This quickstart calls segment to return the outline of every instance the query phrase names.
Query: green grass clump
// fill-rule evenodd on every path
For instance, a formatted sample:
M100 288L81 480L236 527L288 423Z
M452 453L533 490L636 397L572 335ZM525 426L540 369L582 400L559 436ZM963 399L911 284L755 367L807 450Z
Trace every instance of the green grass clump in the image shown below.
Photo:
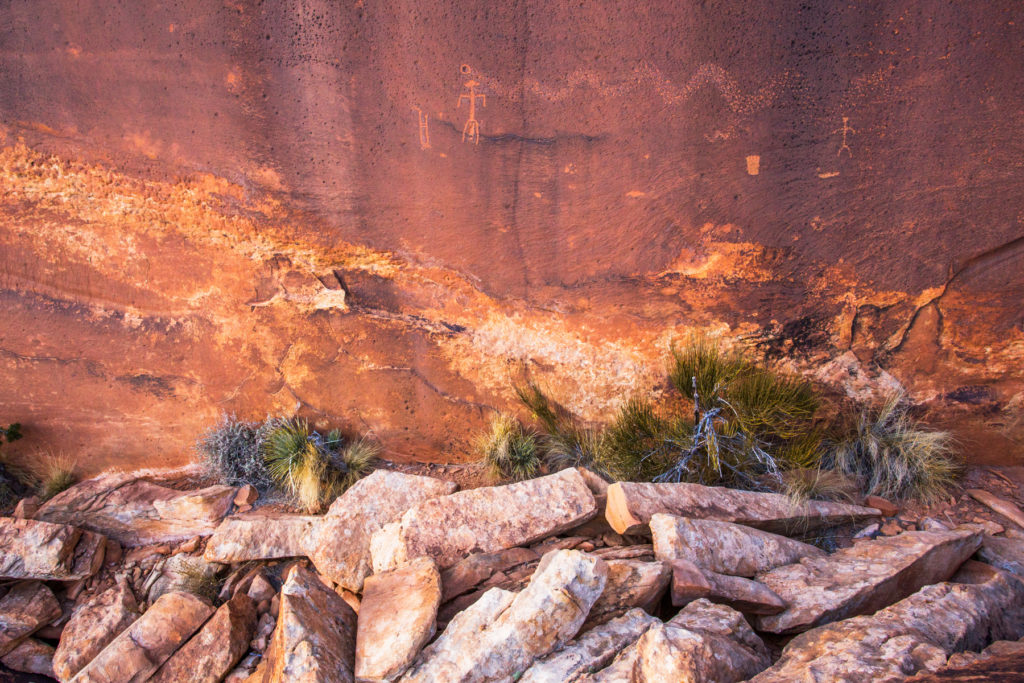
M345 445L339 435L337 439L327 441L327 447L337 453L333 460L335 466L341 473L341 479L339 483L341 491L346 490L358 480L371 473L381 451L379 444L361 436Z
M601 473L602 467L601 463L605 446L605 431L583 424L565 408L551 400L536 383L528 381L514 386L517 396L540 424L543 431L538 444L544 460L552 469L559 470L571 467L585 467Z
M482 461L494 479L519 481L535 477L542 471L542 453L535 435L524 430L519 422L513 417L503 414L498 414L492 419L488 430L478 438L476 447Z
M856 421L841 437L833 442L825 458L826 466L863 482L864 493L898 501L912 499L933 502L944 498L955 484L962 470L962 465L956 455L953 439L948 432L927 429L909 415L908 406L902 393L895 393L886 398L877 408L865 407Z

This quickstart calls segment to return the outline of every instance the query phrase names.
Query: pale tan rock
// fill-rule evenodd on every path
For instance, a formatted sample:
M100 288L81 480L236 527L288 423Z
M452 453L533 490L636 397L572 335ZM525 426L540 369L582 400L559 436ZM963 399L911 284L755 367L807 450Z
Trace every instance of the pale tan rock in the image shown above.
M12 586L0 600L0 656L4 656L13 650L23 641L44 626L60 617L62 613L61 606L52 592L45 584L37 581L23 581Z
M652 626L662 624L660 620L639 609L632 609L622 615L588 630L551 653L536 660L518 679L518 683L572 683L585 678L588 673L604 668L621 651L633 643Z
M573 549L550 552L543 557L528 586L518 595L497 588L489 590L470 608L458 614L435 642L425 648L409 671L401 680L408 683L442 681L451 683L498 680L525 670L538 658L561 646L577 633L591 608L604 589L608 568L602 560Z
M607 560L608 572L605 588L599 599L594 603L582 628L586 630L623 614L633 608L639 608L652 613L668 588L672 575L671 568L663 562L648 562L628 560Z
M692 563L681 559L669 561L673 573L671 587L672 603L676 606L684 606L697 599L704 598L714 603L724 604L742 613L770 615L783 611L787 605L780 597L763 584L746 578L720 574L703 569Z
M258 512L229 517L223 521L209 539L203 556L206 561L228 564L256 560L297 557L307 555L314 528L319 520L318 516L289 514L273 512Z
M294 565L288 570L280 595L281 599L279 615L270 642L259 667L249 680L256 683L352 683L353 678L357 616L342 598L324 584L311 572L300 565Z
M767 650L739 613L723 605L715 605L703 599L690 604L669 622L649 628L635 643L624 650L609 666L585 680L603 683L664 683L686 681L701 681L709 683L739 683L758 673L771 663Z
M447 601L472 590L495 574L530 562L539 561L540 557L532 548L510 548L493 553L479 553L468 556L442 572L442 600Z
M357 482L334 501L315 529L310 544L309 556L320 573L342 587L354 592L361 592L363 579L371 573L370 540L384 525L398 521L406 511L419 503L453 493L457 487L456 483L427 477L386 470L377 470Z
M127 473L100 475L82 482L53 497L38 510L35 519L81 527L117 540L122 546L130 548L147 545L182 541L198 535L203 536L211 534L230 508L236 489L228 486L215 486L195 491L180 491L159 485Z
M162 596L141 616L116 637L71 680L75 683L140 683L147 680L175 651L193 635L214 612L213 608L205 601L189 593L173 592Z
M370 682L395 680L407 669L426 642L434 635L436 615L441 598L441 577L433 561L423 556L395 570L365 578L358 620L355 660L355 680Z
M1024 528L1024 512L1018 506L1013 503L987 491L979 489L969 489L965 492L979 502L985 505L994 511L1004 516L1018 526Z
M778 568L758 575L757 579L782 598L789 606L781 614L758 617L758 629L775 633L795 633L836 620L873 612L904 598L921 587L948 579L964 561L976 551L981 542L981 533L965 530L954 530L947 532L906 532L894 537L861 542L823 558L804 558L799 563Z
M757 573L795 562L804 557L823 557L827 554L814 546L771 533L733 523L678 517L659 513L652 516L649 523L656 557L662 561L684 559L713 572L735 576L752 577Z
M116 637L136 620L142 614L135 597L125 582L119 582L114 587L94 596L87 602L76 607L64 628L52 662L56 678L64 682L72 678Z
M54 648L50 645L34 638L27 638L7 654L0 658L0 663L12 670L27 673L47 676L51 678L55 677L52 666Z
M55 524L28 519L0 518L0 579L29 579L71 581L83 579L93 575L102 564L105 539L98 534L87 532L65 524Z
M859 616L823 626L799 635L788 643L776 664L752 679L751 683L789 683L810 679L835 683L865 683L877 681L902 681L914 672L935 670L945 663L948 655L965 650L980 650L992 639L1015 639L1024 634L1024 586L1012 576L990 567L957 573L959 578L969 578L961 575L974 574L978 583L966 584L945 582L924 587L912 595L869 616Z
M193 637L172 655L150 679L150 683L219 683L247 652L256 624L256 611L251 599L246 595L240 593L221 606Z
M684 483L645 483L617 482L608 487L606 516L613 529L620 534L649 534L648 523L654 514L661 513L684 517L737 523L778 534L800 533L824 527L856 522L879 516L878 510L848 504L818 501L799 503L782 494L762 493Z
M503 486L482 488L459 492L420 503L406 512L397 527L386 527L377 533L390 540L386 543L370 543L374 572L395 567L409 559L424 555L431 556L442 570L475 552L489 553L512 547L530 544L578 525L596 514L594 496L577 470L568 469L547 476Z

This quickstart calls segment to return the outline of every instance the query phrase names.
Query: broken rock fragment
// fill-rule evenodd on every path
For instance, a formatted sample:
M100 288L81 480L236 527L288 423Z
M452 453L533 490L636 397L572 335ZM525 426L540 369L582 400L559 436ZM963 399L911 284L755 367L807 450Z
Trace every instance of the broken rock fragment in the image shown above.
M219 525L209 540L203 556L206 561L229 564L253 560L288 558L306 555L312 531L319 518L315 516L287 514L270 512L256 512L227 518Z
M52 592L45 584L37 581L27 581L15 584L0 600L0 656L6 655L12 651L22 642L38 630L61 616L62 612L61 606Z
M315 527L310 543L309 556L320 573L335 583L352 592L361 592L364 578L371 573L370 550L370 538L385 525L399 520L406 511L419 503L453 493L457 487L455 483L433 478L380 469L360 480L336 499Z
M763 643L751 629L741 614L724 605L715 605L703 599L688 605L669 622L651 627L632 645L623 651L610 665L586 680L603 683L662 683L670 681L703 681L719 683L739 683L760 672L771 663Z
M526 563L539 560L539 556L534 550L526 548L511 548L493 553L477 553L467 557L442 572L442 600L446 601L468 592L498 572L503 572Z
M720 574L703 569L685 560L677 559L669 563L672 569L672 603L677 606L684 606L697 599L705 598L712 602L726 605L746 614L777 614L785 609L786 603L776 594L763 584L746 578Z
M53 665L56 678L64 682L72 678L116 637L137 619L141 613L135 597L125 582L119 582L113 587L93 597L87 602L76 607L64 628L54 654Z
M456 615L440 637L423 651L407 674L401 680L407 683L493 681L523 673L538 658L562 645L576 635L591 608L604 589L608 570L604 561L575 550L551 551L543 557L528 586L518 594L495 588L488 591L470 607Z
M160 597L143 615L117 636L71 680L77 683L133 683L146 680L185 642L193 635L214 612L213 608L205 601L189 593L171 592Z
M51 678L55 677L52 666L54 648L50 645L34 638L27 638L7 654L0 658L0 663L12 670L27 673L46 676Z
M801 533L815 529L860 521L879 516L878 510L849 504L819 501L795 502L789 497L780 494L755 492L685 483L648 483L618 482L609 486L606 508L606 516L611 526L620 534L649 534L648 524L654 514L661 513L688 518L732 522L779 534Z
M734 523L679 517L658 513L651 516L650 525L656 557L661 560L685 559L703 568L719 574L747 577L784 565L791 564L804 557L823 557L827 554L816 547L778 535Z
M607 581L602 595L592 607L583 628L587 629L607 621L637 607L649 612L653 611L668 587L671 577L671 569L667 564L660 562L645 562L634 560L609 560Z
M355 662L355 677L357 681L392 681L406 670L425 643L434 635L436 616L441 597L441 577L433 561L423 556L395 570L367 577L364 583L362 600L358 617Z
M826 557L804 558L799 563L785 566L758 575L757 579L782 598L789 607L777 615L759 617L758 629L775 633L795 633L836 620L873 612L904 598L923 586L946 580L955 573L958 567L976 551L981 542L981 533L969 530L955 530L947 532L907 532L896 536L861 542Z
M503 486L472 489L425 501L406 511L399 522L387 525L372 538L371 549L374 572L385 571L418 556L431 556L442 570L475 552L490 553L517 546L526 545L577 526L597 513L594 496L576 469L566 469L554 474Z
M95 573L102 563L105 540L101 535L79 529L69 525L6 517L0 519L0 579L27 579L71 581L87 578Z

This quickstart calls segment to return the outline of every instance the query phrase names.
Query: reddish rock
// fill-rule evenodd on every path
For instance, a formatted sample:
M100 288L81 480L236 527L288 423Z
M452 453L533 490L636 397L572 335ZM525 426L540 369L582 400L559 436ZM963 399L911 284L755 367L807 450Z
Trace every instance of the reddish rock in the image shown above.
M92 576L102 564L105 539L98 534L88 532L63 524L54 524L26 519L0 518L0 578L13 579L31 579L69 581L79 580Z
M493 553L479 553L468 556L442 572L442 600L447 601L472 590L475 587L490 578L493 574L517 567L528 562L538 561L541 557L534 550L526 548L511 548Z
M258 491L251 485L248 484L241 486L235 496L233 501L236 506L250 506L255 503L259 496Z
M608 572L605 588L599 599L594 603L582 628L586 630L621 615L634 608L640 608L653 613L669 585L672 575L671 568L664 562L645 562L634 560L607 560Z
M370 541L372 536L386 524L398 521L407 510L424 501L453 493L457 487L453 482L385 470L377 470L356 483L335 500L313 531L308 554L319 572L335 583L353 592L361 592L363 579L371 572Z
M120 473L99 476L79 483L50 499L37 511L36 520L75 525L111 537L127 548L185 540L194 536L211 534L229 510L235 491L234 487L214 486L194 491L181 491L159 485L129 473Z
M243 594L238 594L219 608L194 636L171 656L150 679L150 683L219 683L238 662L247 651L256 626L256 611L251 599Z
M794 633L837 620L873 612L904 598L923 586L947 580L981 545L981 534L968 530L955 530L948 532L907 532L894 537L861 542L822 558L804 558L799 563L778 568L758 575L757 579L782 598L788 607L781 614L760 617L757 623L759 630L777 633Z
M775 533L804 532L819 528L860 521L877 516L877 510L853 505L812 500L801 504L781 494L753 492L683 483L648 483L616 482L609 487L606 515L611 526L620 534L650 534L648 524L654 515L660 513L680 517L736 523Z
M436 616L441 597L441 577L433 561L428 558L418 558L395 570L370 576L365 579L358 621L355 657L355 677L357 681L389 681L397 679L410 665L423 646L435 634Z
M33 519L41 503L40 499L36 496L19 499L12 516L16 519Z
M1024 541L1018 539L989 536L985 536L978 551L978 558L985 562L1024 579Z
M864 506L876 509L885 517L892 517L897 515L900 511L900 507L894 503L882 497L873 495L869 495L865 497L863 502Z
M34 638L27 638L7 654L0 658L0 662L6 667L15 671L46 676L51 678L55 677L52 665L54 650L52 646Z
M766 615L777 614L786 608L786 604L781 598L762 583L744 578L720 574L704 569L681 558L668 562L672 572L671 593L673 606L684 606L697 599L705 598L712 602L724 604L746 614L757 614Z
M966 492L974 499L1007 518L1019 527L1024 528L1024 512L1015 504L987 491L978 489L970 489Z
M567 469L558 473L504 486L478 488L428 500L408 510L399 522L387 525L372 538L371 549L374 571L383 571L421 555L431 556L442 570L475 552L489 553L534 542L570 529L596 514L594 497L576 469Z
M213 608L203 600L188 593L172 592L162 596L142 615L116 637L71 679L75 683L132 683L146 680L198 630L214 612Z
M54 655L53 666L57 678L62 681L69 680L88 663L116 637L136 620L141 613L135 597L125 582L119 582L113 587L93 597L87 602L76 607L64 628Z
M22 642L42 627L59 618L62 613L61 606L51 591L43 583L36 581L27 581L17 583L7 591L0 600L0 657L13 651Z

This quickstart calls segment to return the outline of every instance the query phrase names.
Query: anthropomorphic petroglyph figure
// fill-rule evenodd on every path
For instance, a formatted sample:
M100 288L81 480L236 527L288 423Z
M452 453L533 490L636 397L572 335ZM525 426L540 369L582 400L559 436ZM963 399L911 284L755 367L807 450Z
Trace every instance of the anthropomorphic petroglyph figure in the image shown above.
M419 140L421 149L428 149L431 147L429 137L429 130L428 126L429 120L429 115L421 110L419 107L412 107L418 113L418 122Z
M855 134L858 132L848 125L849 117L842 117L843 125L841 129L837 129L831 132L842 134L842 140L841 145L836 155L840 157L843 151L847 151L848 155L852 158L852 151L848 144L848 134Z
M469 90L468 94L464 93L459 95L457 108L460 107L463 100L468 100L469 104L469 116L463 128L462 137L464 143L467 139L475 144L479 144L480 134L480 123L476 120L475 113L476 102L479 97L482 106L486 107L486 95L477 93L476 88L481 84L471 78L463 86ZM470 66L463 64L460 69L461 73L469 76L472 72Z

